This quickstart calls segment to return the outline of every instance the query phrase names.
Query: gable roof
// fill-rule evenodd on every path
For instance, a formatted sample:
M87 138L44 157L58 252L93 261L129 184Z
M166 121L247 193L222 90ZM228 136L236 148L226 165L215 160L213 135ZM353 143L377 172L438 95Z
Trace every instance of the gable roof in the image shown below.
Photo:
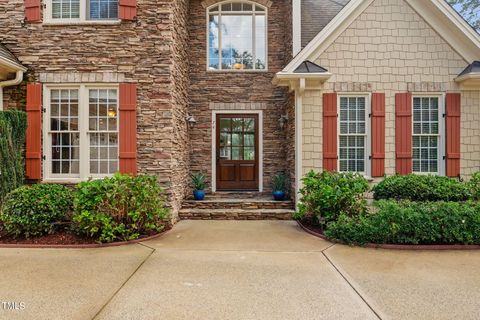
M415 11L453 48L468 64L472 61L480 59L480 35L449 5L443 0L404 0ZM315 37L300 53L296 55L292 61L280 72L283 73L291 73L304 61L308 60L315 61L348 27L362 13L367 9L374 0L351 0Z
M468 66L460 73L458 77L464 76L464 75L476 73L480 73L480 61L474 61L473 63Z
M305 47L343 8L351 0L302 0L301 5L301 48Z
M4 45L0 43L0 64L4 64L12 68L12 69L26 71L26 69L20 62Z
M329 71L328 70L312 62L308 61L304 61L301 65L294 70L294 73L326 73Z

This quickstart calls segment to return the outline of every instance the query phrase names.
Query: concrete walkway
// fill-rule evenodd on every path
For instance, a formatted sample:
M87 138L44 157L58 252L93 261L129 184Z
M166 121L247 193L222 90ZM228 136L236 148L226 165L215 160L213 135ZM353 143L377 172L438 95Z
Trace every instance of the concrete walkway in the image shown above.
M101 249L0 249L0 319L269 319L478 319L480 295L480 251L457 252L410 252L353 248L332 244L304 233L292 222L258 221L182 221L163 237L145 243L121 247ZM8 310L2 302L24 302L25 309Z

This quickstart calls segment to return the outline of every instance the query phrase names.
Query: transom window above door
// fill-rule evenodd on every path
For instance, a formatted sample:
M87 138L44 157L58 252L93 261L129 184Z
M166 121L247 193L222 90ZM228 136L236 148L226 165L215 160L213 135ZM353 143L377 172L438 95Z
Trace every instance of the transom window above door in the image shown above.
M266 8L252 2L224 2L213 6L208 9L208 51L207 58L208 70L227 70L234 71L257 70L267 70L267 25Z
M46 21L54 23L84 22L93 21L114 21L118 20L119 6L119 0L46 0Z

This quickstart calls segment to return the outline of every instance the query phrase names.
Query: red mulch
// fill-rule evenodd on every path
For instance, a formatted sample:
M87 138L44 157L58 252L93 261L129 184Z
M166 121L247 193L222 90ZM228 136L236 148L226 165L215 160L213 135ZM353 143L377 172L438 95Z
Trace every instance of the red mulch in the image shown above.
M7 244L30 244L53 245L62 245L85 244L93 244L98 243L93 239L87 238L76 235L69 231L62 230L51 234L37 237L33 237L26 239L20 237L16 239L12 237L4 237L0 238L0 243Z
M36 237L32 237L28 239L25 239L21 237L15 238L11 236L0 236L0 244L9 244L28 245L32 244L37 245L74 245L95 244L99 244L95 239L79 236L68 230L57 230L52 234ZM156 235L158 233L152 232L145 235L141 235L138 240ZM159 233L163 233L172 228L167 224L164 229ZM119 242L124 242L120 240L112 243Z

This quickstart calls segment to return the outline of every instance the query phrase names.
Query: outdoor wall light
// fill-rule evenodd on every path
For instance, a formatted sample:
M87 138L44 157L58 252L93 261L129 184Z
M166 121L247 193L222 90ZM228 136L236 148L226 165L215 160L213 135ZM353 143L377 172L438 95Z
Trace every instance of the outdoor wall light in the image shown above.
M194 117L193 115L189 114L188 114L186 118L187 123L190 129L193 129L194 127L197 122L197 121Z
M286 126L288 121L288 115L281 115L281 116L278 121L279 123L280 129L284 130Z

